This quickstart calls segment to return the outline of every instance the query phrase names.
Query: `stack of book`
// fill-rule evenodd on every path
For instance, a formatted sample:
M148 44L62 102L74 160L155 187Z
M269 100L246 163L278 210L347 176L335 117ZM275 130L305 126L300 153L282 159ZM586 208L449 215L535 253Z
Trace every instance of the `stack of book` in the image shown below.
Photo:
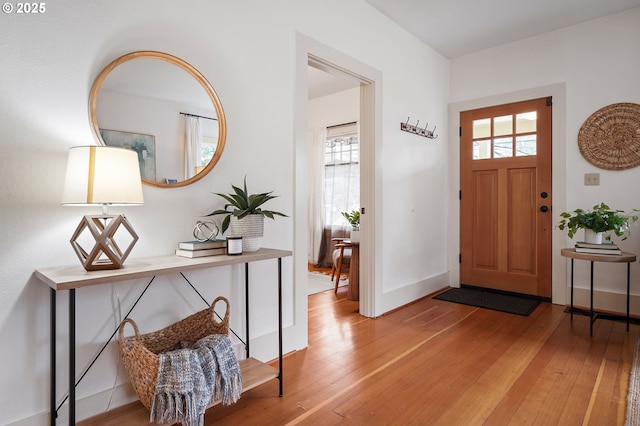
M606 243L598 244L582 242L577 242L575 245L575 251L578 253L594 254L609 255L622 255L622 251L620 249L616 244L612 243Z
M190 241L180 242L175 252L176 255L184 257L192 258L217 255L222 255L226 254L226 248L227 244L226 240L210 240L208 241Z

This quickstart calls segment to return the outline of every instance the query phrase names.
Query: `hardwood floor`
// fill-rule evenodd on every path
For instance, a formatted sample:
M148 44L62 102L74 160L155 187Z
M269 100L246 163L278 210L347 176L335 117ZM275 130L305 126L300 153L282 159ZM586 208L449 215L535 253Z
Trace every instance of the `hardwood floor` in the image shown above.
M426 298L376 319L368 319L357 314L357 302L347 301L342 288L337 296L331 291L309 297L309 348L286 356L284 363L284 397L279 398L276 380L244 393L238 403L227 407L219 405L207 410L205 425L331 425L336 424L379 425L620 425L624 423L628 381L635 343L640 333L640 326L634 325L626 332L624 323L604 320L594 322L594 337L589 337L589 318L575 315L573 323L560 306L543 303L527 318ZM145 424L149 419L134 406L87 424Z

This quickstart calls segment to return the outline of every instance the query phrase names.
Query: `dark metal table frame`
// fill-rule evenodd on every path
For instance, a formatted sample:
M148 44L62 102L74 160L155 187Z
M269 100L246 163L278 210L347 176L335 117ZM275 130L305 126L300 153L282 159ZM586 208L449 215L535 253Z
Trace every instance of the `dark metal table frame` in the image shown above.
M36 270L36 275L46 283L50 285L50 345L50 425L55 426L59 410L65 402L69 399L69 425L75 425L76 387L95 363L117 332L117 328L88 366L78 380L76 380L76 320L75 289L83 286L76 287L72 284L65 284L64 288L58 289L47 275L47 269ZM234 264L244 263L245 269L245 341L240 339L245 346L247 359L250 355L249 312L249 262L277 258L278 262L278 366L279 396L283 397L283 344L282 321L282 257L291 255L284 251L271 249L261 249L261 251L274 251L273 255L252 257L250 252L240 256L215 256L220 260L224 257L230 261L215 262L221 264L191 265L183 269L197 269ZM69 314L68 322L69 334L69 392L58 406L56 399L56 320L57 292L65 289L69 291L69 300L68 304ZM123 320L127 318L155 279L156 275L149 272L144 275L152 277L125 316ZM178 271L206 304L209 304L206 300L189 281L182 272ZM165 269L161 268L157 269L158 274L164 274L176 270L173 266ZM133 278L115 276L111 282L115 282Z
M590 316L590 336L593 336L593 324L597 318L613 319L626 318L626 329L629 332L630 316L630 264L636 261L636 255L631 253L623 252L622 256L610 255L603 255L580 253L575 252L575 249L566 248L561 250L562 256L567 257L571 259L571 279L570 312L570 317L573 322L573 312ZM621 263L627 263L626 302L626 317L619 315L605 314L594 312L593 306L594 286L594 262ZM582 309L574 308L574 259L590 261L590 310L586 311Z

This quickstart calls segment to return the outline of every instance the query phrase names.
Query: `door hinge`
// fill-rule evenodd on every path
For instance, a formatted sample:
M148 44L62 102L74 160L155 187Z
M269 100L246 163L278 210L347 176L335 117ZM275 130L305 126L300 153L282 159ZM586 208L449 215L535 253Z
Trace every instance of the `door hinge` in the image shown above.
M546 106L552 106L553 103L552 96L550 96L546 98Z
M459 254L459 262L461 265L462 261L462 257L460 252Z
M459 130L459 135L461 138L462 134L462 128L460 125Z
M364 216L365 212L365 208L363 207L361 207L361 214L363 214Z
M463 191L459 190L459 200L463 199L462 198L462 192Z

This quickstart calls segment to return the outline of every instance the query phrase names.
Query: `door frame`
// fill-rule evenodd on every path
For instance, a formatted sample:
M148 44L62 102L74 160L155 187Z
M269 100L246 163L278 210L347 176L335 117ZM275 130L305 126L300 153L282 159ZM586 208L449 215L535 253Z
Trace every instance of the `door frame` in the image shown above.
M294 124L294 227L294 327L299 328L295 334L304 337L304 345L298 347L305 347L308 339L307 316L308 303L306 288L307 284L308 210L307 142L308 122L307 67L311 64L317 68L359 82L361 86L360 119L361 162L360 168L361 204L367 211L361 218L360 282L360 294L359 313L367 317L381 316L382 284L382 254L376 243L382 235L382 199L375 194L382 194L382 181L379 158L382 150L382 73L375 69L345 54L318 42L300 33L296 33L296 45L294 78L295 82L293 108Z
M449 202L450 219L448 225L449 244L448 255L448 260L450 275L450 286L455 287L460 287L460 266L459 262L460 244L460 202L459 198L460 182L460 149L459 138L460 112L470 110L552 96L553 100L552 123L552 191L553 197L552 224L557 223L559 212L566 211L567 198L566 187L568 172L564 166L566 162L566 86L564 82L551 85L453 103L449 104L449 133L456 139L449 142L449 181L451 182ZM551 263L552 287L552 303L564 305L567 300L567 264L560 254L560 249L566 245L566 238L563 233L554 231L552 235L552 259Z

